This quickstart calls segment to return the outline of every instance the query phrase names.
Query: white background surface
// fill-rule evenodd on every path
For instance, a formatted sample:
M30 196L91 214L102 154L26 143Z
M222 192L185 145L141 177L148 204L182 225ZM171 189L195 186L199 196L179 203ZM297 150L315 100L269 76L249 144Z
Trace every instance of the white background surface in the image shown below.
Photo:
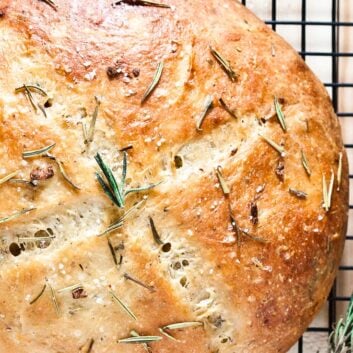
M331 31L331 26L307 26L306 33L306 50L314 52L322 51L327 52L332 52ZM307 6L307 21L331 21L332 0L306 0ZM277 0L277 20L301 20L302 0ZM312 57L308 56L306 60L310 67L323 82L332 82L332 75L331 57ZM304 353L327 353L327 335L323 333L305 333L304 338ZM297 50L301 50L301 25L277 25L277 31ZM350 296L353 291L353 271L339 271L337 283L337 296ZM271 0L247 0L247 6L262 19L267 20L271 19ZM353 83L353 55L351 58L339 58L339 82ZM353 112L353 88L339 88L339 112ZM340 51L353 53L353 25L349 27L340 27ZM340 22L353 22L353 0L340 0ZM353 117L340 118L345 144L353 144ZM353 241L347 241L346 243L342 265L353 266ZM322 327L327 327L328 321L327 308L327 304L311 326ZM346 302L338 302L337 307L337 313L338 317L343 314L347 306ZM350 174L353 174L353 149L347 149L350 162ZM353 210L350 210L350 220L348 228L348 234L353 235ZM350 204L353 204L353 186L350 190ZM298 348L294 347L289 353L298 353Z

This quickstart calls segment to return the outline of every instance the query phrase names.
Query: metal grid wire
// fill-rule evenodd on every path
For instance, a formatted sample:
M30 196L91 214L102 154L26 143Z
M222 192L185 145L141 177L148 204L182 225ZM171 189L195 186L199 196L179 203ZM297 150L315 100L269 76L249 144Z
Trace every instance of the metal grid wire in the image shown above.
M300 18L293 20L278 20L278 7L280 4L280 0L267 0L271 6L271 18L264 21L276 31L280 27L296 27L298 33L300 46L299 53L305 61L311 58L326 57L330 62L329 68L330 72L330 80L324 84L330 93L335 111L345 127L343 119L353 119L353 111L340 110L339 100L343 89L353 88L353 82L340 82L340 66L342 58L353 58L353 52L341 52L340 34L342 29L353 29L353 22L346 22L340 21L340 5L344 5L343 1L347 1L347 4L350 0L339 0L325 0L330 3L331 9L331 16L330 20L324 21L308 20L308 5L313 5L309 2L320 2L317 0L297 0L300 4ZM325 325L320 325L313 323L291 352L306 353L315 353L320 351L316 348L313 350L312 346L307 348L305 344L305 339L306 335L329 334L332 330L333 326L337 319L344 311L347 306L350 299L349 295L340 295L337 281L350 275L350 281L352 281L353 275L353 265L340 265L338 279L334 285L329 296L327 306L327 312L325 316ZM313 30L314 27L319 28L328 28L331 36L325 39L330 42L331 50L327 51L314 51L308 50L307 40L308 30ZM350 248L353 244L353 233L347 235L346 248ZM353 151L353 143L346 143L345 146L349 154ZM252 4L258 2L264 2L264 0L251 0ZM350 213L353 209L353 205L349 204ZM247 0L242 0L243 5L247 5ZM349 174L350 182L353 178L353 174Z

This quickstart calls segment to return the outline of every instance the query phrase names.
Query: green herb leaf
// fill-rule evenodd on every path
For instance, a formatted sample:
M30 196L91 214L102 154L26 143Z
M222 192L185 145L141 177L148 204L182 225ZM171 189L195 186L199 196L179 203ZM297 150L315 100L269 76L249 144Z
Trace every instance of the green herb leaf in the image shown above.
M160 80L163 71L164 65L163 61L162 63L161 61L159 64L158 62L157 68L151 83L145 92L141 101L141 104L143 104L151 94L158 84Z
M222 169L219 165L216 169L216 174L220 185L223 193L226 197L227 196L230 194L230 190L226 182L223 177L222 173Z
M23 152L22 155L23 158L29 158L41 156L45 154L51 150L56 144L54 142L53 144L46 146L42 148L36 150L26 151Z
M136 321L137 321L137 318L128 306L121 301L114 293L114 292L110 290L110 293L112 297L123 309L130 317Z
M188 328L195 327L199 327L204 325L203 322L196 321L192 321L190 322L183 322L171 324L167 325L162 327L163 330L175 330Z
M302 160L302 164L308 176L311 176L311 169L309 165L308 161L305 154L303 150L301 150Z
M204 108L199 116L197 120L196 127L198 131L202 131L202 125L206 117L209 112L213 107L213 96L209 95L208 95L205 100L204 104Z
M348 353L352 352L353 344L353 296L350 301L349 305L344 318L341 318L337 323L333 331L329 337L329 353Z
M0 179L0 185L3 184L16 176L19 172L18 170L16 171L15 171L7 175Z
M337 191L339 191L341 186L342 178L342 167L343 153L341 152L340 151L339 156L337 172ZM1 185L1 180L0 183Z
M278 152L281 157L285 157L285 149L283 147L279 145L269 138L265 136L260 133L259 132L259 136L260 136L273 148Z
M229 62L225 59L224 59L220 53L210 46L209 48L210 48L211 53L217 61L221 66L233 83L234 82L235 82L237 78L237 75L232 68Z
M160 336L138 336L136 337L130 337L118 340L117 342L119 343L134 344L149 343L158 341L162 340L162 337Z
M274 98L274 102L277 118L284 132L288 131L287 130L285 119L285 117L282 111L281 106L278 101L277 97Z
M291 188L289 188L290 195L291 194L295 196L300 199L307 199L307 193Z
M16 212L15 213L11 215L6 217L0 218L0 224L7 222L8 222L19 217L36 209L37 208L29 208L27 209L26 209Z
M44 284L44 285L39 293L31 300L29 304L31 305L35 303L43 294L46 288L46 284Z
M236 119L237 119L237 117L235 111L229 108L229 107L224 101L222 98L219 98L219 102L222 108L232 117Z

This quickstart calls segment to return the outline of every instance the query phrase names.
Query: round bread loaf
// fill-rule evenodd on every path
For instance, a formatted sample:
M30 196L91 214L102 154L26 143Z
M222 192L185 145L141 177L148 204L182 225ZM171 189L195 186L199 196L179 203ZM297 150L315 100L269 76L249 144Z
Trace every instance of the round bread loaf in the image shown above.
M326 299L334 279L342 251L347 221L348 168L338 122L325 89L291 47L236 1L162 0L81 1L77 0L1 0L0 5L0 91L0 194L1 265L0 270L0 351L22 353L126 352L181 353L263 353L286 352L303 332Z

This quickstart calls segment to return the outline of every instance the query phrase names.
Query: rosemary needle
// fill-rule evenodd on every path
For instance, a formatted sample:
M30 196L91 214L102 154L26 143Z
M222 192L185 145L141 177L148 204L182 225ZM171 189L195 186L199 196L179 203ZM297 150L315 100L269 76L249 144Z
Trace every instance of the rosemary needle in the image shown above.
M230 194L230 190L226 182L223 177L222 173L222 169L219 165L216 169L216 174L221 188L224 195L227 196Z
M337 191L339 191L341 186L342 178L342 165L343 153L341 152L340 151L339 156L337 172ZM1 181L0 183L1 185Z
M311 169L308 162L307 158L303 150L301 150L301 154L302 158L301 157L302 163L302 164L308 176L311 176Z
M222 108L232 117L236 119L237 119L236 113L227 105L223 99L224 98L219 98L219 102Z
M0 179L0 185L3 184L16 176L19 172L18 170L16 171L15 171L7 175Z
M155 226L154 220L149 215L149 221L153 237L153 238L157 245L164 245L163 241L162 241L158 232Z
M274 102L277 118L284 132L288 131L287 130L285 119L285 117L282 110L277 97L274 98Z
M158 84L162 75L164 64L165 63L162 62L158 63L157 68L151 83L150 84L144 94L142 98L141 103L142 104L146 101Z
M204 107L201 113L198 118L196 125L196 129L199 131L202 131L202 125L206 117L209 112L213 107L213 96L209 95L205 98Z
M51 286L49 282L47 282L47 284L50 290L51 298L52 301L56 312L59 317L60 315L60 310L56 295L54 288Z
M130 5L135 5L148 6L164 8L170 8L170 6L166 4L156 2L152 1L144 0L119 0L114 3L116 5L123 3Z
M278 152L281 157L284 157L285 155L285 151L283 147L279 145L269 138L265 136L260 133L259 132L259 136L260 136L273 148Z
M198 327L203 326L203 322L195 321L191 321L189 322L183 322L171 324L167 325L162 327L163 330L175 330L189 328L194 327Z
M134 337L130 337L118 340L118 343L134 344L149 343L158 341L162 340L162 337L160 336L138 336Z
M25 151L22 153L22 157L25 158L30 158L40 156L50 151L56 144L54 143L52 144L39 149L27 151Z
M8 222L19 217L36 209L37 208L29 208L16 212L15 213L11 215L6 217L0 218L0 224L7 222Z
M220 53L216 50L210 46L209 48L210 48L211 53L217 61L221 66L228 76L232 82L235 82L237 78L237 75L232 68L228 60L224 59Z
M38 0L43 2L45 3L51 7L56 11L57 11L57 5L51 0Z
M31 300L29 304L31 305L35 303L43 294L45 290L47 285L45 283L44 285L39 293Z
M137 321L137 318L128 306L121 301L115 294L114 292L110 290L110 293L115 302L117 302L122 308L130 317L136 321Z

